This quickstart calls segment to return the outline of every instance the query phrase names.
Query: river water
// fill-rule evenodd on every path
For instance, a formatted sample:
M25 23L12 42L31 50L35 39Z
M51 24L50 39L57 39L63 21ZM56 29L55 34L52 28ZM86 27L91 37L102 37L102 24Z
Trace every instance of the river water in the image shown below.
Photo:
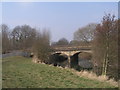
M29 57L30 55L31 54L27 52L17 51L12 51L12 52L0 55L0 58L4 58L14 56L20 56Z

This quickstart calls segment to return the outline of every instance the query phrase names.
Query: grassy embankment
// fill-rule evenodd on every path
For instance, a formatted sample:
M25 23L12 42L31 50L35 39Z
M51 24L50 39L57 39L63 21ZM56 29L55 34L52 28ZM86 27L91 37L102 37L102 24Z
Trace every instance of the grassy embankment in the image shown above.
M44 64L37 64L33 63L31 59L30 58L26 58L18 56L14 57L4 58L2 63L3 67L3 74L2 78L3 88L8 88L6 87L13 88L27 88L25 87L32 88L65 88L113 88L115 87L109 84L109 83L97 81L98 80L92 80L87 78L81 77L73 73L70 70L56 67L51 66Z

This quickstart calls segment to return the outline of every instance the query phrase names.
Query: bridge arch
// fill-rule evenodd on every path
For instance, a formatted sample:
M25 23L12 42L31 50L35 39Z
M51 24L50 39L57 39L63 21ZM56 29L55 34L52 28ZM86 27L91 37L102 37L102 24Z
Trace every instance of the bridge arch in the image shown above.
M77 70L79 60L78 59L78 55L83 52L80 51L75 53L69 58L71 59L70 62L70 67L72 68L76 68Z
M52 55L59 55L57 57L61 55L62 54L66 55L66 57L68 57L63 60L59 58L59 60L55 59L53 60L56 60L57 64L59 64L64 61L67 60L67 63L68 67L72 67L73 68L77 66L78 66L79 62L78 54L79 55L81 53L89 53L91 52L83 51L55 51L57 52L53 52Z
M52 53L50 57L50 59L51 63L49 64L53 64L55 66L60 66L64 67L68 65L68 56L66 54L59 52L54 52L56 53Z

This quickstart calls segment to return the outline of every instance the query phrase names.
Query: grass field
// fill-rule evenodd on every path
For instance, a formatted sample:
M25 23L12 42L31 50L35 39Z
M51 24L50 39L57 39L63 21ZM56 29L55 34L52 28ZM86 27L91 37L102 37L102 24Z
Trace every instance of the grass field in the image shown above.
M31 59L30 58L26 58L18 56L13 57L5 58L4 58L2 62L3 67L2 80L3 88L27 88L25 87L30 88L113 88L115 87L109 84L110 83L101 82L93 80L92 80L78 76L74 74L69 70L60 68L47 65L43 64L37 64L33 63Z

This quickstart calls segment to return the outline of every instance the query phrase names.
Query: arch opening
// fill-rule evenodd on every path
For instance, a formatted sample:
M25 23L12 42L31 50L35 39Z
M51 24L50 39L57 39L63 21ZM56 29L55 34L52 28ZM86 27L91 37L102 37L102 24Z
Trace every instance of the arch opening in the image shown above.
M78 55L82 52L78 52L76 53L70 57L71 61L70 64L71 68L73 68L77 70L79 69L78 61L79 63L78 59Z
M92 70L93 66L93 63L91 62L92 56L92 54L87 52L79 52L75 53L72 57L71 55L71 68L73 68L80 71L81 70Z
M55 53L51 55L50 58L50 63L48 64L53 64L55 66L60 66L64 67L67 66L68 62L67 58L68 60L68 56L62 53Z

